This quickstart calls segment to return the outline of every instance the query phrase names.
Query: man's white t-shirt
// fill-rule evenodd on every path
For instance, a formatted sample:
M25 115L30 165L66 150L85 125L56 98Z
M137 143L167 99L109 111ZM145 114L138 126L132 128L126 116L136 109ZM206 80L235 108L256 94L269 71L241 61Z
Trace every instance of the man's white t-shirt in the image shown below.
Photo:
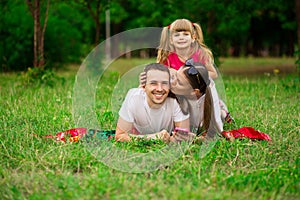
M129 90L119 112L119 116L124 120L128 122L133 123L134 128L141 134L149 134L158 132L165 129L170 133L174 130L174 122L179 122L187 119L190 115L184 115L181 110L179 105L175 99L168 97L163 104L159 109L154 109L150 108L147 102L147 97L145 91L141 88L134 88Z

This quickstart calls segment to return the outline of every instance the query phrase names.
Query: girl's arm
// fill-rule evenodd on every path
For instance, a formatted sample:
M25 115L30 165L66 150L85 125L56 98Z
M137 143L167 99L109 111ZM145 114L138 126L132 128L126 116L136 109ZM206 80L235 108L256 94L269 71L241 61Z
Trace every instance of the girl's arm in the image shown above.
M212 65L214 64L208 64L210 65L205 65L208 71L209 75L210 78L215 79L218 77L218 74L214 66Z

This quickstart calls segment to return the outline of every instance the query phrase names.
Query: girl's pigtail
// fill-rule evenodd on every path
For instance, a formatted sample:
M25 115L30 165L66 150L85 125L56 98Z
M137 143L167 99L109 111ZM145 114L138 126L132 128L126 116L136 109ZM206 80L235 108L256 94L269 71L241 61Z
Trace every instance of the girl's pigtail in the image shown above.
M214 58L212 53L210 49L205 45L204 40L203 33L200 25L196 23L192 23L194 24L194 28L195 32L196 40L200 48L203 53L204 54L200 54L201 57L198 59L205 61L205 65L213 65L213 62Z
M168 27L164 27L162 31L160 40L160 44L158 48L157 62L163 64L166 60L169 53L171 51L170 46L170 31Z
M194 31L195 31L194 33L196 37L196 41L197 40L199 44L203 44L204 43L204 39L202 30L199 24L195 23L193 23Z

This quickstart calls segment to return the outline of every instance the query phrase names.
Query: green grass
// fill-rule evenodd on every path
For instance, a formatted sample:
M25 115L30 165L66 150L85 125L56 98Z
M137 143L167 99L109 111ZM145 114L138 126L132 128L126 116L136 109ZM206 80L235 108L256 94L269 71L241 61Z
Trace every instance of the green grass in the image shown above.
M277 73L285 74L292 73L296 73L297 68L295 63L296 59L291 57L275 58L262 58L247 57L243 58L220 58L221 65L220 63L219 69L223 74L230 75L243 74L256 76L258 74L267 75Z
M69 71L59 72L67 80L63 83L59 83L52 88L47 86L35 87L24 87L20 85L20 77L13 73L9 74L0 74L0 164L0 199L300 199L300 158L299 136L300 130L299 107L300 90L299 76L295 74L262 74L255 76L238 76L224 75L223 80L227 97L227 104L237 123L237 127L249 126L266 133L272 138L271 142L244 139L231 142L224 140L219 140L212 151L203 158L199 158L199 144L194 144L177 160L167 167L153 172L136 174L117 171L103 164L86 149L82 143L59 143L41 137L48 134L54 135L58 132L75 127L72 115L72 104L73 86L77 68L73 67ZM108 71L99 82L106 82L97 88L96 102L97 118L102 127L109 129L114 127L115 120L110 105L111 94L120 74ZM145 151L152 145L158 147L159 143L135 143L120 146L126 149ZM127 61L119 62L123 66L130 66ZM235 128L226 125L226 130ZM144 63L149 61L140 61Z
M279 58L281 57L276 58L270 57L258 57L260 58L254 57L248 57L236 58L230 57L232 58L220 58L221 64L221 66L223 66L226 68L240 66L241 68L256 67L260 67L272 65L274 66L279 65L294 65L295 63L295 58L289 57L285 57Z

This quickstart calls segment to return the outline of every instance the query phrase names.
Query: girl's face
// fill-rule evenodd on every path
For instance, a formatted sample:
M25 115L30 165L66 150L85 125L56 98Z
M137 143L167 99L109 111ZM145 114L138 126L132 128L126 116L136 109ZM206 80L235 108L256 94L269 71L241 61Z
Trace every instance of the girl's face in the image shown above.
M185 96L193 94L194 90L191 85L188 79L184 73L184 71L188 69L189 68L185 68L181 67L177 72L175 69L170 68L171 78L171 90L174 94L179 95L185 95Z
M171 34L171 44L173 44L176 50L177 49L184 49L189 48L194 40L192 37L191 33L188 31L181 31L179 32L175 32Z

